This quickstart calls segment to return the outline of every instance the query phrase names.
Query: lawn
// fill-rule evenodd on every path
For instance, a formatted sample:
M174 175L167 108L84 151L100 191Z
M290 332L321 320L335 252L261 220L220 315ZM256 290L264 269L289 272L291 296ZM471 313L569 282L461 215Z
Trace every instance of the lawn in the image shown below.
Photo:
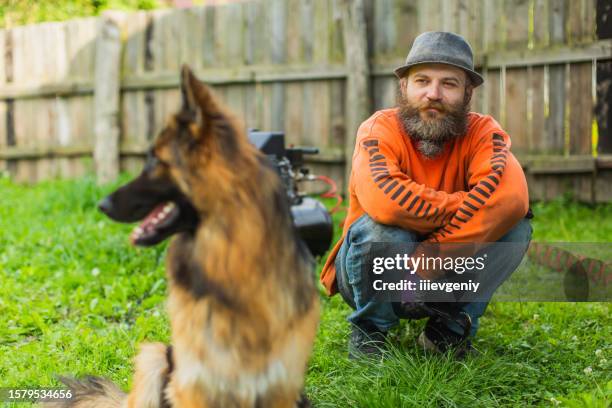
M133 357L141 340L167 341L169 334L165 310L164 245L150 249L135 249L128 244L129 226L113 223L95 210L96 202L113 187L99 188L89 179L47 182L31 187L17 185L0 177L0 379L3 387L48 386L57 385L55 374L95 374L109 377L125 389L130 387ZM415 345L415 339L425 322L405 322L392 333L392 356L381 362L355 362L347 359L346 344L349 330L345 318L349 311L338 296L331 298L322 297L323 311L319 332L307 376L307 392L318 407L406 407L579 406L608 407L612 398L612 334L609 303L492 303L483 319L475 344L482 354L461 363L445 357L424 355ZM599 242L612 241L612 204L591 207L563 200L535 206L534 239L540 241L576 241Z

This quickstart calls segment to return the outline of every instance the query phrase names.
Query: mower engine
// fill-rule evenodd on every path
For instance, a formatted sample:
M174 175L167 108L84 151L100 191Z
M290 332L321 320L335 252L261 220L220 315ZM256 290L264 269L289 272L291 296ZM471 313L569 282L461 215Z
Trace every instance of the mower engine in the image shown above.
M284 132L267 132L255 130L249 130L248 136L250 141L262 152L266 154L278 173L285 188L290 205L294 223L300 236L314 256L322 256L330 246L333 234L333 226L330 214L321 202L300 192L298 188L298 183L306 179L310 180L314 179L309 170L304 165L304 155L318 154L318 149L306 147L285 147Z

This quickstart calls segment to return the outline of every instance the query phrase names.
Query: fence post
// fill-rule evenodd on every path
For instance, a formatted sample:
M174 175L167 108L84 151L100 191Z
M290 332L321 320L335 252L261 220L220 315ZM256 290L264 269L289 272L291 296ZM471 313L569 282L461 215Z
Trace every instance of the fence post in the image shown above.
M351 171L352 157L355 145L356 134L359 126L371 113L370 74L369 57L367 43L366 20L363 0L342 0L343 32L345 51L345 64L347 71L346 94L346 130L344 151L345 161L345 188L348 188Z
M94 158L97 183L102 184L110 182L116 179L119 173L119 146L120 76L121 39L117 13L105 13L100 20L96 40L94 92Z

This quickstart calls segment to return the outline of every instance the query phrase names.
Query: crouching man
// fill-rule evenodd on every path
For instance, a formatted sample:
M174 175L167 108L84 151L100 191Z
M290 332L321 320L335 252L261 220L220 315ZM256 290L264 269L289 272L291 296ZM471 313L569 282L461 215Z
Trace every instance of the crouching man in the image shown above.
M449 32L426 32L416 38L404 65L394 70L399 82L399 98L397 107L376 112L359 127L349 183L349 207L342 238L334 247L322 271L321 281L331 296L339 291L344 299L355 311L348 317L352 330L349 342L349 355L380 354L387 331L401 319L430 317L417 342L427 350L442 352L453 350L460 356L472 350L470 338L474 336L493 290L482 301L437 304L406 302L375 302L367 297L362 264L372 243L391 242L417 245L456 243L513 243L523 249L496 255L497 259L490 259L482 276L495 282L494 289L518 267L531 238L527 185L521 166L510 151L510 137L492 117L469 111L473 89L483 83L483 78L474 71L472 49L462 37Z

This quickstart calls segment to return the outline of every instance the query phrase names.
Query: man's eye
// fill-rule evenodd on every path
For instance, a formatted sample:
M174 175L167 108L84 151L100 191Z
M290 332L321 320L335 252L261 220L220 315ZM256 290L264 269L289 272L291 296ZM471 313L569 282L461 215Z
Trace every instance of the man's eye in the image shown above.
M453 88L457 86L457 84L453 82L448 82L444 83L445 86L449 88Z
M421 78L420 79L416 79L415 82L421 84L426 83L426 80Z

